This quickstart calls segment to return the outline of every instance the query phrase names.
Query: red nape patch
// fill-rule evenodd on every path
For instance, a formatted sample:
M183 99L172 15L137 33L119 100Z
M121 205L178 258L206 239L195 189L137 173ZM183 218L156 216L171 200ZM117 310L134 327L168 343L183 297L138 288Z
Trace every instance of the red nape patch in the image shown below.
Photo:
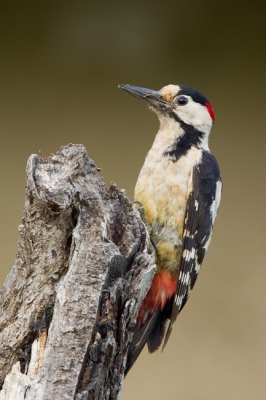
M214 111L212 107L209 103L206 102L205 105L211 117L213 122L215 121L215 116Z
M169 299L174 295L176 288L176 279L173 279L169 271L164 270L155 274L153 279L152 284L146 296L143 301L138 313L138 326L139 328L146 323L149 316L153 314L155 310L159 308L162 310Z

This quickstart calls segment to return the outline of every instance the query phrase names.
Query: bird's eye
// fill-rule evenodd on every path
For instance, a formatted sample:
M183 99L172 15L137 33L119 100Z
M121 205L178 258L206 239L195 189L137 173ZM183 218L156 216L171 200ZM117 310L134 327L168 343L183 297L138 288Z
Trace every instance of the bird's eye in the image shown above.
M186 97L182 96L178 98L177 101L178 105L186 105L188 103L188 99Z

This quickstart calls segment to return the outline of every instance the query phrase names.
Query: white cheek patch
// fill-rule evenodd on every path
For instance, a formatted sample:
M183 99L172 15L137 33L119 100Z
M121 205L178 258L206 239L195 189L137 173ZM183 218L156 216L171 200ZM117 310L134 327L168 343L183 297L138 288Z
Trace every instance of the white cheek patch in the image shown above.
M207 108L199 103L195 102L190 98L189 102L186 105L177 107L176 113L182 121L189 125L191 125L198 130L205 133L209 133L213 123L212 119Z

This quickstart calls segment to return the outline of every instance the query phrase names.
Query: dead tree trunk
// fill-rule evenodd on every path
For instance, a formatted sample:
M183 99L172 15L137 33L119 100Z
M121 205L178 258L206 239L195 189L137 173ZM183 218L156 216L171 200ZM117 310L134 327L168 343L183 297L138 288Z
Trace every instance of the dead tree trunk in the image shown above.
M145 225L140 216L140 211L133 207L123 191L114 184L107 190L93 161L89 159L83 145L70 145L62 148L57 154L45 160L33 154L28 160L27 171L26 197L23 218L19 228L20 235L16 260L0 293L0 400L58 399L118 399L122 388L128 346L132 338L138 308L150 285L154 270L154 254L149 244L149 236Z

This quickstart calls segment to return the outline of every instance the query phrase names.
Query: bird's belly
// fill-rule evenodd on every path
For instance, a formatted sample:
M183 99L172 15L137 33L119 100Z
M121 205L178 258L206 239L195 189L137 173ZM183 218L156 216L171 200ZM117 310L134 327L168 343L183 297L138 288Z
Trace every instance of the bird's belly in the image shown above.
M179 163L174 163L170 160L163 160L163 164L159 163L155 164L145 163L139 177L135 190L135 199L141 202L144 207L147 221L151 228L151 240L156 250L157 261L156 261L158 270L165 269L171 270L172 275L176 275L178 271L179 261L181 253L184 219L186 204L188 184L191 173L191 169L181 169ZM153 164L153 169L148 166Z

